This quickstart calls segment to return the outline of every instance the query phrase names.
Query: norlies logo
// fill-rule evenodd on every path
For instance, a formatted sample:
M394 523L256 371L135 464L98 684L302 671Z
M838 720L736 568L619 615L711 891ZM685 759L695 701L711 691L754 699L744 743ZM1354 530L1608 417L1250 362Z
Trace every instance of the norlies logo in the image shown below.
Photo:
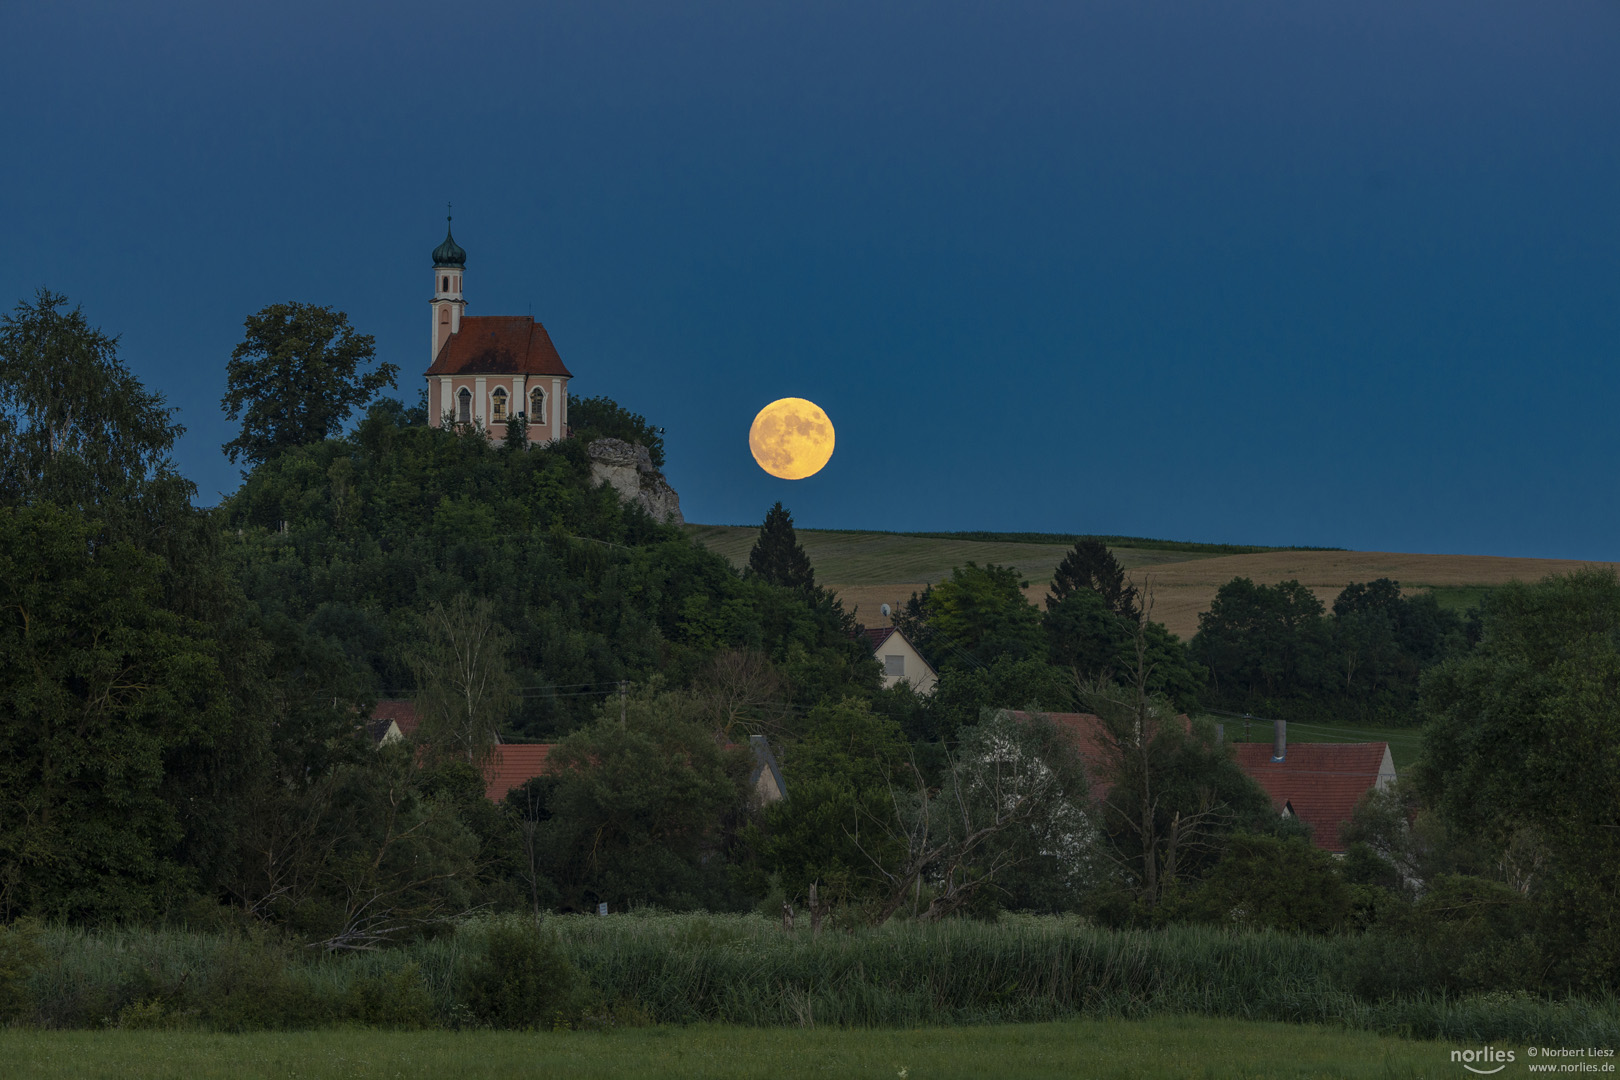
M1454 1050L1450 1054L1452 1062L1462 1064L1464 1068L1476 1074L1491 1075L1502 1071L1507 1065L1515 1060L1515 1053L1511 1050L1500 1050L1488 1045L1480 1049ZM1476 1067L1475 1062L1482 1066L1494 1064L1494 1068Z

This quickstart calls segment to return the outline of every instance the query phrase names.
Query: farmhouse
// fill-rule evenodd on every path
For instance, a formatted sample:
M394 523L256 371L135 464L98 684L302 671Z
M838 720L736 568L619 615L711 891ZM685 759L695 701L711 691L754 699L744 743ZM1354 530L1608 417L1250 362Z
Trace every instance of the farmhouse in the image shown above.
M887 688L903 681L908 682L918 694L931 694L938 680L937 674L900 630L891 626L864 629L875 657L883 666L883 687Z
M432 253L434 281L430 366L424 374L428 382L429 421L433 426L478 425L496 442L506 437L508 423L517 418L525 422L530 442L547 443L567 437L568 372L544 326L529 316L467 316L463 283L467 253L455 241L447 226L447 237Z
M1280 814L1296 817L1311 827L1314 845L1339 855L1346 849L1339 836L1342 825L1349 821L1356 804L1372 789L1384 790L1395 782L1396 774L1387 742L1347 743L1287 743L1285 721L1277 721L1274 743L1234 743L1233 748L1238 765L1268 793Z
M1371 790L1387 788L1397 778L1387 743L1287 743L1285 722L1278 721L1273 743L1233 743L1232 748L1236 764L1266 791L1280 815L1294 817L1310 826L1313 845L1331 853L1342 854L1346 848L1340 839L1340 827L1349 820L1357 803ZM1100 717L1086 713L1045 713L1058 728L1068 734L1087 765L1093 798L1106 799L1112 785L1108 772L1108 750ZM1177 719L1186 730L1191 723L1184 714ZM1012 711L1013 718L1028 717L1028 713Z

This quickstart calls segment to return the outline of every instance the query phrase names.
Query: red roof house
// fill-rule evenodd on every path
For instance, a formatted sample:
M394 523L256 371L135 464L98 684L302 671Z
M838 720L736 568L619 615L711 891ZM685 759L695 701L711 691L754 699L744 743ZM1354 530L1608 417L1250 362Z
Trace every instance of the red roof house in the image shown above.
M1314 846L1339 854L1346 849L1339 836L1341 826L1349 820L1356 804L1369 790L1385 787L1395 781L1395 771L1387 743L1285 743L1282 759L1277 761L1276 747L1271 743L1233 743L1236 760L1240 767L1268 793L1279 813L1295 816L1311 827Z
M547 760L555 744L501 744L494 747L485 765L486 795L492 802L501 802L511 790L521 786L545 771Z
M1392 785L1396 775L1387 743L1288 743L1281 729L1275 742L1233 744L1235 759L1240 768L1267 792L1280 814L1294 816L1311 827L1313 844L1329 852L1342 853L1345 848L1339 838L1341 824L1349 820L1357 802L1371 789ZM1088 713L1042 713L1071 738L1086 764L1094 799L1105 799L1112 787L1106 771L1110 753L1100 718ZM1191 726L1186 715L1177 718L1185 729ZM1010 712L1016 718L1028 717L1028 712Z
M500 802L510 790L520 786L544 771L548 757L555 744L517 744L503 743L495 746L485 764L486 795L491 801ZM414 737L420 726L420 719L413 702L407 699L386 699L378 702L367 725L374 742L380 744Z

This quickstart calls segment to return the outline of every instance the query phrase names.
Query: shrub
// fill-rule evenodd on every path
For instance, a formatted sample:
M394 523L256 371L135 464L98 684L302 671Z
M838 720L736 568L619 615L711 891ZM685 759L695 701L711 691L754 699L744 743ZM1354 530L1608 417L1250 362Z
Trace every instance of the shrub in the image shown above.
M1280 838L1240 834L1233 837L1223 858L1197 887L1162 904L1160 918L1221 923L1238 927L1328 933L1340 928L1351 911L1352 897L1331 856L1298 837Z
M39 927L31 922L19 922L10 927L0 926L0 1025L19 1019L25 1015L31 1003L28 981L40 963L43 953L39 943Z
M343 1015L346 1020L370 1027L405 1028L415 1029L432 1026L435 1018L432 998L417 963L409 963L394 971L357 978L349 986L343 1005Z
M501 1028L549 1028L573 1026L579 1018L582 985L575 967L563 956L555 937L517 919L493 922L484 935L482 956L464 972L461 988L462 1003L479 1022Z

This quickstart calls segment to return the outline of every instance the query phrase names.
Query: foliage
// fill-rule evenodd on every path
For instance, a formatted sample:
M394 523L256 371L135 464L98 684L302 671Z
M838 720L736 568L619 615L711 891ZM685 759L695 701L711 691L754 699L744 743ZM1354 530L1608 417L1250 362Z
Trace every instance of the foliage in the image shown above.
M1051 664L1070 672L1078 684L1112 681L1123 677L1136 664L1136 642L1139 624L1145 648L1149 690L1168 696L1177 708L1188 711L1197 708L1205 680L1205 670L1193 661L1179 639L1162 625L1138 613L1121 615L1111 610L1101 593L1081 587L1047 610L1042 619Z
M1024 597L1022 590L1028 583L1020 579L1015 568L992 565L980 567L971 561L954 570L951 578L933 587L927 595L924 617L930 631L922 636L937 659L937 670L959 665L984 665L999 657L1022 659L1043 653L1039 613Z
M1193 728L1184 717L1177 717L1169 700L1151 689L1146 624L1139 624L1135 637L1136 656L1126 685L1098 683L1080 687L1080 700L1097 718L1095 771L1109 786L1103 802L1102 823L1113 858L1134 898L1135 911L1124 917L1133 918L1152 910L1180 875L1196 876L1209 865L1223 835L1243 824L1260 833L1277 820L1267 795L1237 768L1226 747L1216 744L1208 727Z
M749 572L769 584L800 590L810 590L815 586L813 570L803 548L796 540L791 513L778 501L767 513L759 532L759 537L749 555Z
M516 685L508 666L509 636L497 621L492 602L458 593L449 603L434 602L423 616L417 641L405 654L417 684L416 704L421 721L417 743L462 757L470 763L480 763L498 739L499 730L517 699Z
M461 993L471 1014L480 1022L497 1028L546 1029L571 1026L578 1018L578 972L561 953L554 937L531 923L508 919L490 924L483 935L481 956L462 973Z
M311 304L291 302L270 305L245 319L246 337L234 350L226 368L227 389L221 403L229 420L242 419L241 433L222 447L230 460L257 464L294 447L315 443L337 434L354 408L370 402L383 387L394 385L398 365L383 362L367 373L361 370L375 359L374 337L355 333L343 312Z
M720 747L686 694L647 690L603 705L595 723L565 738L550 754L547 768L556 775L545 801L538 843L563 910L591 910L601 901L615 908L651 904L671 907L726 906L729 902L722 863L722 821L738 813L747 801L748 754Z
M219 512L229 533L226 548L247 594L268 617L286 616L308 634L339 643L379 696L408 696L416 682L403 658L417 642L423 612L463 594L488 601L511 640L508 670L525 690L507 734L556 738L587 723L601 697L623 680L642 682L657 674L683 686L719 650L753 650L768 658L792 685L796 704L877 685L876 664L847 634L852 623L835 601L744 580L723 561L591 481L589 462L577 438L511 455L482 440L408 422L386 401L371 410L352 438L297 448L259 466Z
M781 763L789 798L765 807L763 833L752 841L763 867L778 875L788 900L797 903L807 899L812 882L829 902L868 902L882 893L883 881L871 857L886 861L897 857L881 832L874 832L871 823L889 811L892 781L902 773L909 759L909 748L896 723L874 713L858 698L818 706L807 716L804 738L783 751Z
M368 949L421 933L472 907L481 844L461 818L452 799L434 796L425 786L433 777L418 770L413 749L404 743L384 747L303 781L260 788L258 808L243 834L242 873L233 883L234 898L247 915L285 927L307 942L330 951Z
M167 769L189 746L206 746L224 735L230 721L217 644L202 626L164 607L160 561L124 542L95 544L93 526L66 510L44 507L0 510L0 785L9 805L0 820L0 919L28 912L56 918L102 918L157 912L190 878L175 854L186 828Z
M1123 569L1104 543L1094 538L1079 539L1055 570L1047 602L1048 610L1053 609L1080 591L1089 591L1102 599L1107 611L1116 616L1132 620L1140 618L1141 610L1135 586L1126 582Z
M23 1017L33 1002L28 982L45 958L39 941L41 928L37 922L19 921L9 926L0 925L0 1027Z
M1384 905L1378 921L1348 961L1347 978L1356 991L1364 996L1407 995L1420 991L1460 994L1509 991L1540 993L1548 989L1549 960L1535 931L1535 906L1522 894L1498 882L1471 876L1447 875L1434 879L1417 902Z
M1456 829L1483 837L1499 855L1502 875L1535 900L1545 919L1544 941L1558 978L1577 986L1615 986L1620 980L1620 767L1620 583L1611 570L1588 570L1530 585L1508 585L1494 592L1484 613L1483 638L1472 654L1442 663L1423 683L1425 749L1418 776L1424 793Z
M1231 926L1326 934L1342 928L1350 914L1352 895L1332 856L1298 836L1283 838L1242 833L1231 836L1219 861L1196 886L1179 895L1168 896L1155 915L1160 918L1187 919Z
M524 452L529 448L528 421L523 410L516 410L504 420L505 427L502 443L503 449L509 452Z
M1010 707L1040 711L1067 711L1073 708L1075 685L1071 674L1034 658L1016 660L1004 655L983 666L949 666L942 671L927 705L928 735L954 745L959 732L978 723L987 711Z
M1386 579L1350 584L1336 598L1331 617L1309 589L1292 580L1268 587L1240 577L1221 587L1190 645L1193 657L1208 668L1213 699L1230 709L1259 713L1289 712L1296 718L1382 723L1411 723L1415 717L1420 676L1424 670L1467 647L1461 617L1440 607L1433 595L1403 596L1398 582Z
M631 412L606 396L571 399L568 404L568 418L573 437L586 444L598 438L614 438L645 447L654 468L662 468L665 461L663 429L651 425L643 416Z
M177 541L190 539L196 517L189 504L195 488L175 471L169 454L182 431L160 395L147 391L117 358L117 340L90 326L80 307L66 312L67 297L40 288L33 303L20 302L11 314L0 316L0 505L36 505L45 501L79 511L105 528L109 536L172 552Z

